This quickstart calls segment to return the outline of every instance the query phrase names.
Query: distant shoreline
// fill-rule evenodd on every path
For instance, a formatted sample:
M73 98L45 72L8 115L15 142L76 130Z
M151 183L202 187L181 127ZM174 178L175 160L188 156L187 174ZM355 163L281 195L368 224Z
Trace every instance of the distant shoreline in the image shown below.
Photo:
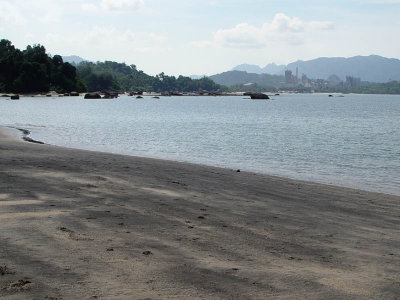
M8 99L12 95L18 95L25 98L59 98L57 97L66 98L83 98L87 94L96 94L105 95L105 92L91 92L79 93L79 96L66 96L53 92L47 93L0 93L0 99ZM289 94L318 95L318 94L325 95L341 96L352 95L376 95L395 96L399 96L400 94L380 93L354 93L332 92L307 92L285 91L278 91L277 93L273 92L261 92L271 97L275 97L281 95ZM144 92L143 97L152 97L156 96L165 98L166 97L177 97L181 96L186 97L211 97L226 96L249 97L243 94L248 92L232 92L213 94L205 94L187 93L183 93L179 96L175 95L166 96L161 93L153 92ZM119 96L129 96L129 93L127 91L122 93L118 93ZM131 96L129 97L137 97L135 96Z

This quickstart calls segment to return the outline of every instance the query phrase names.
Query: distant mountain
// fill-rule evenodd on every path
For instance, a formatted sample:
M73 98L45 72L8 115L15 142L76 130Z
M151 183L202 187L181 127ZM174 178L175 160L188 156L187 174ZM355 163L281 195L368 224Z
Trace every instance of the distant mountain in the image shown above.
M259 74L264 73L261 71L263 71L261 67L257 65L243 64L241 64L232 69L232 71L239 71L243 72Z
M286 66L284 65L277 65L274 63L270 63L272 64L269 64L263 68L260 67L256 65L245 64L239 65L234 68L233 67L233 71L244 71L248 73L263 74L265 73L275 75L282 75L284 72Z
M358 56L347 58L338 57L326 58L319 58L307 61L298 61L291 63L286 66L282 65L270 64L262 68L256 65L243 64L236 67L233 70L259 74L268 73L268 74L283 75L285 70L290 70L295 73L297 67L300 76L304 74L313 79L326 79L335 74L340 80L344 81L347 76L359 77L363 81L375 82L379 83L393 81L400 81L400 59L387 58L376 55L369 56Z
M82 62L86 61L86 60L78 56L74 55L70 56L62 56L64 62L67 62L71 64L76 65L80 64Z
M304 73L310 78L316 78L327 79L333 74L337 75L342 81L347 76L359 77L363 81L375 82L379 83L393 81L393 80L400 81L400 60L387 58L375 55L369 56L359 56L348 58L342 58L338 57L332 58L319 58L308 61L298 61L287 65L287 69L292 70L294 73L297 67L300 74Z
M284 65L277 65L274 63L270 63L272 64L269 64L262 69L264 74L265 73L276 75L280 75L284 74L284 73L286 66Z
M208 76L204 75L191 75L189 77L192 79L196 79L194 80L198 79L201 79Z

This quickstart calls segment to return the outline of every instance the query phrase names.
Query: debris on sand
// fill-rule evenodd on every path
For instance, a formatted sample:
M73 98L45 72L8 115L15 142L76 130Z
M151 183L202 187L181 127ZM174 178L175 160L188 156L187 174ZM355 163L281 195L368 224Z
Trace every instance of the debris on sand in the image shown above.
M14 272L12 272L5 264L4 266L0 266L0 274L1 276L14 274Z

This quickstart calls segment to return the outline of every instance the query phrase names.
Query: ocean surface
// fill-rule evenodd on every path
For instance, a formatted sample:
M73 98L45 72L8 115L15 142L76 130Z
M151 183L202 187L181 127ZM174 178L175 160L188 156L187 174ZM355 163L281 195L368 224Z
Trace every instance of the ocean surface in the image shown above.
M11 101L0 98L0 125L30 130L33 139L60 146L148 157L190 162L251 171L290 178L400 195L400 96L378 95L346 95L342 97L329 97L323 94L283 94L268 101L256 101L239 97L162 97L158 100L147 97L141 100L125 96L112 100L85 100L81 98L23 98L19 101Z

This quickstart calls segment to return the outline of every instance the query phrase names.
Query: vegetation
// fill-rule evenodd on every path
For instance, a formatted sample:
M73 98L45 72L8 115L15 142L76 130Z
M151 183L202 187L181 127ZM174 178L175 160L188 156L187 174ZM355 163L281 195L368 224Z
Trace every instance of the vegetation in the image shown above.
M396 81L385 83L368 83L364 82L361 86L355 87L347 88L340 85L334 86L330 86L318 88L306 88L302 86L293 87L286 89L292 91L310 93L308 92L329 93L342 93L346 94L346 93L369 94L400 94L400 82Z
M50 57L46 52L45 48L40 45L28 46L25 50L21 51L15 48L10 41L4 39L0 41L0 92L16 92L20 93L41 92L46 92L50 90L54 90L59 92L84 91L85 89L84 85L77 79L75 67L68 63L64 63L61 56L57 55Z
M137 69L135 65L128 66L124 63L120 63L109 61L95 63L89 62L80 63L77 68L78 77L85 83L89 91L110 90L135 91L175 92L189 92L212 91L221 91L227 89L213 82L211 79L205 78L194 80L188 77L180 76L176 78L175 76L169 76L162 73L155 76L151 76Z
M41 45L28 46L24 51L15 48L10 41L2 39L0 43L0 92L10 92L23 93L56 91L60 93L75 91L81 92L88 91L144 91L167 92L213 92L227 90L227 88L215 83L211 79L205 78L194 80L188 77L180 76L169 76L162 73L156 76L151 76L137 69L135 65L129 65L110 61L93 63L89 62L80 63L77 67L63 61L62 57L58 55L51 56L46 53L46 49Z
M229 87L229 90L233 92L245 91L248 92L258 92L256 93L265 92L276 92L279 90L275 87L271 86L262 86L256 83L252 84L236 84Z
M371 94L400 94L400 82L398 81L391 81L393 82L383 83L368 83L357 87L349 88L333 88L329 91L330 90L321 90L321 92L333 92L348 93Z
M232 71L212 76L209 78L193 79L183 76L169 76L163 73L153 76L147 74L137 69L135 65L130 65L109 61L93 63L89 62L82 62L76 67L66 62L58 55L50 56L42 45L27 46L23 51L15 48L10 41L3 39L0 43L0 92L7 93L11 92L20 93L47 92L53 90L61 93L75 91L81 92L110 91L130 91L178 92L212 92L235 91L264 92L275 92L282 90L301 92L320 92L400 94L400 82L396 81L385 83L368 83L364 82L359 86L350 88L338 83L339 78L330 78L327 85L319 85L311 87L305 87L301 85L285 84L285 77L276 75L246 73L241 71Z

